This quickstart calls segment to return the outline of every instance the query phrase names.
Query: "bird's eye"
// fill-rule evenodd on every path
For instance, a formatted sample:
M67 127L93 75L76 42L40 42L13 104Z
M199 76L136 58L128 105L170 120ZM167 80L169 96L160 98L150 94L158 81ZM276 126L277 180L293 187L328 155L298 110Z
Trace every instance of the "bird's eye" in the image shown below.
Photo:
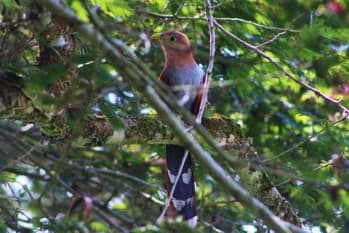
M176 37L175 36L171 36L170 39L170 41L175 41L176 39Z

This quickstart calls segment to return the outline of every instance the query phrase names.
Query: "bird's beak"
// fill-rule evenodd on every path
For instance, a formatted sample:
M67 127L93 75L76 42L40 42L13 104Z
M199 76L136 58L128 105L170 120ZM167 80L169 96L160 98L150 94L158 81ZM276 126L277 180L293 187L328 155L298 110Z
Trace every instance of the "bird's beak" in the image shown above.
M162 33L154 33L151 37L151 39L155 40L159 40L161 37Z

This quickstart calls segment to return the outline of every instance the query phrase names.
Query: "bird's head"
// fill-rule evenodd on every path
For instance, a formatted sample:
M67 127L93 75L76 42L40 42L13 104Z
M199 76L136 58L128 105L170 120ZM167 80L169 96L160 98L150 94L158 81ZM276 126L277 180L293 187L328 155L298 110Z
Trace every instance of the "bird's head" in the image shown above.
M188 37L184 34L180 32L171 30L164 32L160 33L156 33L151 36L152 39L159 40L162 47L164 51L175 50L179 52L191 52L192 50Z
M165 67L170 68L168 67L177 68L182 68L187 67L193 65L197 65L193 57L192 48L189 41L188 37L184 34L180 32L171 30L166 32L158 33L153 34L151 38L157 40L159 40L163 51L165 55Z

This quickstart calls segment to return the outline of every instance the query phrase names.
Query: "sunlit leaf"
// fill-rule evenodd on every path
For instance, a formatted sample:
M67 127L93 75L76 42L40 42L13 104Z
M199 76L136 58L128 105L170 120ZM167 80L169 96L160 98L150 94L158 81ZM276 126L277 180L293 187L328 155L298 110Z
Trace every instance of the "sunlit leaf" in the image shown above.
M89 20L88 13L85 8L83 4L82 5L81 1L77 0L73 0L71 4L72 9L74 9L81 20L86 21L84 22L88 22Z

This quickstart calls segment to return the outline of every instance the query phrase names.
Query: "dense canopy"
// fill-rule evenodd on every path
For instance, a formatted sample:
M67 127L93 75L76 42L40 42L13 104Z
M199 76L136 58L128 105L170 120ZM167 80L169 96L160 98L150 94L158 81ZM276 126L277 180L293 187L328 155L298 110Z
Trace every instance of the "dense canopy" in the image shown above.
M123 0L1 0L0 8L0 232L270 232L349 232L348 144L349 70L349 4L343 0L324 1L318 0L230 0L170 0L129 1ZM196 59L203 71L207 71L208 99L201 126L195 123L194 119L173 97L170 90L157 80L165 59L158 44L150 39L151 34L168 30L182 31L190 38ZM199 218L197 229L191 229L182 220L157 222L167 199L164 181L164 145L169 142L185 146L194 156L197 185L196 199Z

